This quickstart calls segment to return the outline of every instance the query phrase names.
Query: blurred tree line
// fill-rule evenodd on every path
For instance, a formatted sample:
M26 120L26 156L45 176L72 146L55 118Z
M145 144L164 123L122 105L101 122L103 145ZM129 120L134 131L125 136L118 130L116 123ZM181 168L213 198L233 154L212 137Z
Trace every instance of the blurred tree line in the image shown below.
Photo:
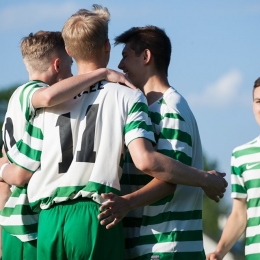
M0 146L1 148L3 144L2 135L2 129L4 118L7 108L8 102L11 96L14 91L19 85L15 85L3 90L0 90L0 127L1 131L0 140Z

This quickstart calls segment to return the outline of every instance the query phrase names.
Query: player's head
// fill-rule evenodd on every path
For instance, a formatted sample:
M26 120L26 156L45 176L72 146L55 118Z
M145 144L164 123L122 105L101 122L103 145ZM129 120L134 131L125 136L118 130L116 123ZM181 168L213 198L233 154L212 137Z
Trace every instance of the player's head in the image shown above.
M110 50L110 46L108 38L108 24L110 16L108 9L99 5L93 5L93 12L85 9L81 9L76 13L71 16L66 22L62 30L62 35L65 41L66 49L70 55L74 58L77 63L80 61L91 61L104 58L103 51L105 46L106 63L108 63L109 56Z
M166 34L165 31L155 26L146 26L144 27L133 27L115 38L115 45L121 44L125 44L125 47L132 49L137 57L144 55L144 59L146 58L145 55L146 49L151 53L156 71L166 76L167 76L171 55L171 43L169 38ZM122 65L120 62L119 69Z
M36 75L41 79L41 75L45 75L46 83L52 84L58 81L72 76L71 71L72 60L66 52L64 42L60 32L39 31L34 34L30 33L27 37L22 38L20 46L23 58L24 63L27 70L30 78Z
M27 37L22 38L20 46L21 51L24 63L29 74L30 75L38 75L42 74L47 75L55 81L61 80L69 77L72 75L71 72L72 59L66 53L64 41L62 37L61 32L39 31L34 34L30 33ZM55 83L50 80L51 84Z
M260 126L260 78L259 78L254 82L253 91L253 110L256 121Z

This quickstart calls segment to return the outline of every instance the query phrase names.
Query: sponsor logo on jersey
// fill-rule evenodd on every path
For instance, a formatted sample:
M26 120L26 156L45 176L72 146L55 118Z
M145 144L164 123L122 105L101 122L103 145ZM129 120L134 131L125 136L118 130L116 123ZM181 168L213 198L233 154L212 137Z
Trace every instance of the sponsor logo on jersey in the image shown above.
M248 170L251 169L260 164L260 162L257 163L249 164L246 165L246 169Z

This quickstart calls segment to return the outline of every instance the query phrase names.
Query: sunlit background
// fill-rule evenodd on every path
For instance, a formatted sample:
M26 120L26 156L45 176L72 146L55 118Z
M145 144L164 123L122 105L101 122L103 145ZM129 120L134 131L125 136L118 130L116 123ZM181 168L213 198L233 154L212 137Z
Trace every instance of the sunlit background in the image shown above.
M252 89L254 81L260 76L259 60L260 54L260 2L256 0L247 1L231 0L202 0L198 1L188 0L140 0L122 1L116 0L101 0L97 2L82 0L72 1L60 0L52 1L10 0L0 2L0 55L1 59L0 80L0 91L25 82L28 78L22 60L19 48L21 38L39 30L61 30L64 22L73 13L82 8L90 9L94 3L106 6L111 14L109 35L112 45L114 37L133 26L155 25L164 29L171 39L172 45L172 56L169 71L169 82L175 88L187 99L195 115L199 126L204 152L208 159L217 162L217 169L227 173L227 181L230 177L230 158L233 148L251 140L259 134L259 128L254 119L251 107L252 103ZM116 69L121 56L122 46L112 47L111 58L108 68ZM229 189L226 195L226 202L231 202ZM73 73L77 74L77 68L73 65Z

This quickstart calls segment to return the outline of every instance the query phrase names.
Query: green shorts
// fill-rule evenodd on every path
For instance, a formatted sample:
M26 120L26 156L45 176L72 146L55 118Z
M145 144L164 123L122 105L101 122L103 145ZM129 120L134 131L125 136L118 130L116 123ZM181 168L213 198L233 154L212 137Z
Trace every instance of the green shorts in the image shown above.
M36 260L37 258L37 240L35 240L27 242L23 242L16 237L11 235L3 229L2 230L2 260Z
M99 209L100 205L93 201L94 200L84 198L84 199L69 200L69 201L58 204L49 209L41 211L39 219L38 234L38 245L37 260L49 260L53 259L60 260L87 260L85 259L92 260L108 260L106 259L120 260L124 259L124 239L122 223L108 230L103 226L101 226L97 217L100 212Z

